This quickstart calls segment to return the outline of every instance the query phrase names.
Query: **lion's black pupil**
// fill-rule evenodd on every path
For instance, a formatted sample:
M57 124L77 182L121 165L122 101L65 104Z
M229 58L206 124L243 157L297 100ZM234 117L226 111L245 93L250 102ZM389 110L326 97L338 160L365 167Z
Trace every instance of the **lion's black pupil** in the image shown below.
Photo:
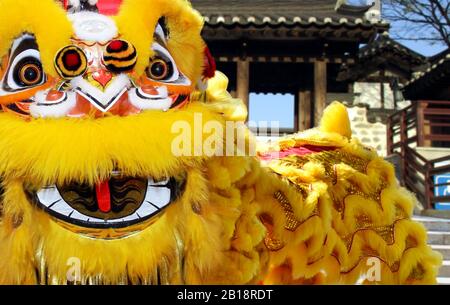
M38 76L38 73L36 69L30 67L26 69L24 73L24 76L27 81L32 82L36 80Z
M166 72L166 67L163 63L159 62L155 63L154 63L151 68L152 75L156 76L157 77L163 77Z

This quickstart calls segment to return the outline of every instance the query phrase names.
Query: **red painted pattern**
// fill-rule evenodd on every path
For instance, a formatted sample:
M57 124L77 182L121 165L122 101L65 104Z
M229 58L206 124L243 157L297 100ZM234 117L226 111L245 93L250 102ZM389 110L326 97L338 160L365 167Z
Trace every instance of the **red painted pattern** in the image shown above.
M326 151L331 151L336 149L336 147L329 147L311 146L307 145L305 146L297 147L286 149L281 151L277 151L269 152L262 154L259 155L259 158L264 161L268 161L280 159L285 158L291 156L303 156L321 152Z
M108 44L108 48L113 51L117 51L121 50L124 46L124 42L120 40L114 40L112 41Z
M98 0L97 6L99 10L99 13L110 16L115 15L117 15L118 12L123 0ZM67 10L68 6L69 5L68 0L63 0L63 4L65 9Z
M112 16L113 15L117 15L118 12L121 4L122 4L122 0L99 0L97 4L98 10L99 8L99 13L106 15Z
M67 54L64 58L64 63L67 67L71 67L70 68L79 66L81 63L81 61L79 55L75 54Z

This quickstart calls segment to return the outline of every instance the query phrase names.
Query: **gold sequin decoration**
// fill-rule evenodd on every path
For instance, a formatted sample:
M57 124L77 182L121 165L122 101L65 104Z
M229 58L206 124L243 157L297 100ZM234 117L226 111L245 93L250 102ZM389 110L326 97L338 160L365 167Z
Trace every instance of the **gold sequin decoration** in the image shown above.
M387 184L386 183L382 183L374 192L367 194L362 191L356 186L352 184L351 184L347 190L348 194L351 195L356 195L375 202L381 207L382 207L381 200L381 195L383 191L387 186Z
M284 194L280 191L277 191L274 196L277 200L282 206L284 210L286 217L286 223L285 228L288 230L293 232L297 230L297 229L301 224L296 218L292 207L289 201Z
M338 179L336 169L336 165L343 163L348 165L362 173L366 173L368 165L370 161L339 150L332 151L327 151L301 156L291 156L284 158L280 161L282 165L289 166L293 166L297 168L303 167L306 163L311 162L319 162L324 166L325 170L325 175L332 180L332 184L336 184Z
M306 198L310 192L311 186L309 183L296 183L295 186L297 190L301 194L303 198Z
M274 237L273 230L273 221L271 216L267 214L263 214L259 217L265 228L266 226L267 232L264 241L265 245L268 250L273 252L278 251L285 247L285 243L275 236Z
M379 235L388 245L391 245L395 243L394 225L390 226L377 227L369 228L363 228L359 229L355 232L343 238L343 241L348 251L352 250L351 249L354 237L356 234L362 231L369 230L373 231Z
M394 232L394 226L392 225L393 226L389 226L374 228L372 229L379 235L380 235L387 244L391 245L395 243Z
M356 223L357 229L366 229L372 227L373 224L372 223L371 219L366 215L360 215L356 217Z
M282 240L276 239L268 235L265 238L265 244L268 250L274 252L278 251L284 248L285 244L281 241Z

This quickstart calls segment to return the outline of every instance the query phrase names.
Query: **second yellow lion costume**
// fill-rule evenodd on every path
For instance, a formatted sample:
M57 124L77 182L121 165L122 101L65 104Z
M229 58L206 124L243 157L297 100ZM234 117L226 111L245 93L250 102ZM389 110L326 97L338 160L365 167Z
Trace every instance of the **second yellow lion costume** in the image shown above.
M200 36L201 18L185 0L125 0L117 16L109 17L94 13L67 15L61 6L52 0L0 0L1 81L0 100L3 110L0 114L0 173L3 190L0 218L0 284L118 284L203 284L344 283L403 284L434 283L441 258L426 245L426 228L410 219L416 198L397 184L392 166L352 138L345 107L337 103L330 106L324 115L321 127L281 140L278 144L259 150L259 156L226 157L196 154L195 135L191 142L192 156L174 154L173 145L178 136L174 123L181 122L194 127L200 114L204 125L214 121L221 126L246 119L246 109L226 92L226 79L219 73L209 81L209 90L201 91L208 75L204 44ZM379 264L379 276L371 277L370 271ZM248 133L244 143L251 146L252 138ZM222 136L215 143L226 142Z

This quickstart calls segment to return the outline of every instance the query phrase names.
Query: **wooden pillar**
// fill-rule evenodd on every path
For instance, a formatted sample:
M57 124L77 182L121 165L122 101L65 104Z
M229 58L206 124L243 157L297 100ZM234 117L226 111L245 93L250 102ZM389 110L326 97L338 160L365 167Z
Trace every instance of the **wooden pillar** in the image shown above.
M318 126L323 113L326 106L327 90L327 62L323 59L317 59L314 64L314 125Z
M244 59L239 59L237 63L237 84L236 97L240 99L244 102L247 107L248 110L249 107L249 92L250 70L250 63L248 59L242 60Z
M428 106L428 103L419 101L417 101L417 126L418 146L421 147L430 147L432 146L432 142L428 139L426 139L426 137L431 135L431 129L430 120L426 118L425 114L425 110Z
M312 115L311 116L312 106L312 102L311 98L312 96L311 91L307 90L300 90L298 94L298 106L297 108L299 112L297 116L298 116L298 125L299 131L303 131L311 128L312 127L312 119L311 121Z

